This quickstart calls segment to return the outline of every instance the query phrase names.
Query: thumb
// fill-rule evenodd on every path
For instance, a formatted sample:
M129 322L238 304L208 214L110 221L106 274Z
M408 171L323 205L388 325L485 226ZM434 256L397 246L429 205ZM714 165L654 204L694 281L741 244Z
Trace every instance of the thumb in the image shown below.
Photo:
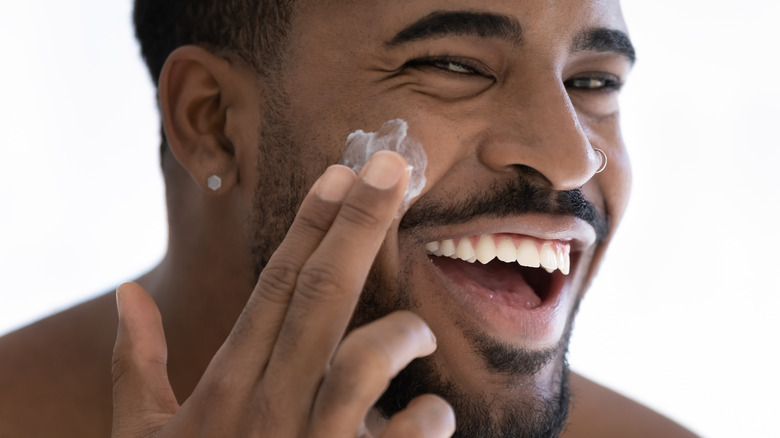
M168 379L166 364L167 360L167 348L160 313L152 298L142 287L135 283L126 283L119 286L116 293L119 322L116 341L113 354L112 372L113 382L113 428L112 437L148 437L156 433L179 408Z

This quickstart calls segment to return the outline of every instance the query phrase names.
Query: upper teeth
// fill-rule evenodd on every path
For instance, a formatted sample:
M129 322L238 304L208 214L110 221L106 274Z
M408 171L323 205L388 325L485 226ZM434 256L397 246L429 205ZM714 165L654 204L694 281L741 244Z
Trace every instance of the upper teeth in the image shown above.
M426 244L427 253L437 256L444 256L473 263L478 260L481 264L486 264L496 258L505 263L517 262L520 266L531 267L541 267L550 273L557 269L567 276L570 270L570 247L568 243L557 241L541 241L529 237L502 235L484 235L460 238L457 242L453 239L447 239L440 241L433 241Z

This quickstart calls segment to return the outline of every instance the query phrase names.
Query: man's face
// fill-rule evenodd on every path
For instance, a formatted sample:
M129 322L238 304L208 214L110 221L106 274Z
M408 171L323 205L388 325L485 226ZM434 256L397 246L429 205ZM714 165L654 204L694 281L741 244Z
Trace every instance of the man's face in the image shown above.
M388 415L422 390L443 393L454 404L460 428L469 424L483 436L500 433L520 435L529 423L541 430L558 428L565 411L565 354L571 320L627 202L631 173L619 130L617 94L630 69L632 54L617 1L415 1L301 2L292 24L284 73L266 88L255 203L251 225L256 239L255 262L260 268L284 233L303 192L329 164L340 161L347 134L357 129L376 130L386 121L398 117L409 122L409 135L422 144L428 156L427 185L410 210L391 227L352 322L359 325L401 307L422 315L438 338L438 349L432 357L416 363L395 382L378 407ZM477 248L482 238L491 241L511 261L469 262L467 241ZM542 267L522 267L511 259L511 250L525 258L553 256L561 268L550 273ZM454 258L436 255L435 248L451 244L461 248ZM602 158L593 148L602 149L610 160L604 172L595 175Z

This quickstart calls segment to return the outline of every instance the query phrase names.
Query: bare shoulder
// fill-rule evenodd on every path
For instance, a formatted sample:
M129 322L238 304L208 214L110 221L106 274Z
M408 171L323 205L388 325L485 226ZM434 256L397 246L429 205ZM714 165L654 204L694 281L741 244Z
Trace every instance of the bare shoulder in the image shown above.
M642 405L625 397L578 374L572 373L571 380L572 402L569 425L562 437L567 438L602 438L606 437L641 438L661 437L668 438L694 438L698 436L673 421Z
M106 436L110 434L111 418L111 357L117 321L113 294L107 294L18 330L0 338L0 400L0 436L52 436L71 437Z

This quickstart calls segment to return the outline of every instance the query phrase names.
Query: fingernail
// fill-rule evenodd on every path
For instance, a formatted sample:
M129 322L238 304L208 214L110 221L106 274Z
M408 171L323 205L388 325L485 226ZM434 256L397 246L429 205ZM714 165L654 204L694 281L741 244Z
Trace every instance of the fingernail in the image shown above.
M335 165L329 167L322 176L318 184L316 191L317 196L326 201L333 202L340 202L345 198L355 179L355 175L352 170L344 166Z
M406 170L406 165L400 157L395 153L384 151L380 151L373 155L367 165L363 177L366 183L379 189L386 190L396 185L400 180Z

